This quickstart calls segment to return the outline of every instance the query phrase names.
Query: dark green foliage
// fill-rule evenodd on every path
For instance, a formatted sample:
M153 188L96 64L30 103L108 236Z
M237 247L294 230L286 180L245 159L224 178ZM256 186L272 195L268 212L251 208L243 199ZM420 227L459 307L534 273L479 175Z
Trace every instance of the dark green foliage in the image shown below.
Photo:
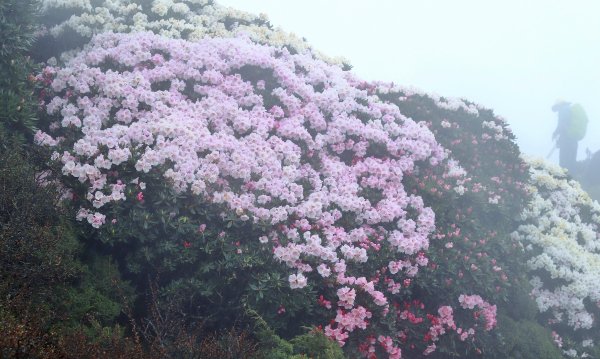
M69 333L82 331L93 337L100 337L101 332L114 325L116 319L121 313L121 293L125 297L131 297L131 290L122 282L117 268L107 257L91 256L84 265L80 259L84 249L68 219L69 213L60 201L62 196L61 189L49 171L43 171L32 163L43 161L37 156L44 156L39 153L25 154L16 147L10 151L0 150L0 307L6 311L5 318L14 316L14 320L4 324L24 325L43 336L60 332Z
M314 304L318 296L311 286L295 291L289 287L285 266L273 259L269 246L261 245L257 239L266 232L261 226L218 215L224 210L215 205L210 206L187 194L176 193L160 176L147 176L145 188L129 186L125 200L107 210L107 224L98 231L91 228L85 230L86 241L100 251L111 254L123 270L124 278L136 284L136 291L139 296L132 312L138 321L149 314L145 308L151 294L148 279L156 282L158 306L163 310L175 306L174 312L181 313L186 325L202 322L205 330L218 331L229 328L242 316L246 306L255 308L279 334L289 337L297 334L301 325L308 325L321 315L315 311ZM72 181L67 184L76 187L78 182ZM198 230L203 223L206 227L205 231ZM284 312L279 313L278 308L285 308Z
M71 280L82 270L81 265L72 258L77 250L77 242L58 207L60 195L58 187L49 180L53 179L45 172L41 172L28 162L29 158L16 149L10 151L0 150L0 293L10 301L17 298L29 298L32 302L43 304L55 294L56 286Z
M527 320L516 320L504 315L499 315L498 319L499 325L497 336L498 336L498 341L494 347L494 350L486 353L485 357L501 359L507 358L516 359L537 359L541 358L548 359L559 359L563 358L561 351L552 340L550 331L533 321Z
M34 33L36 28L37 12L40 2L36 0L2 0L0 4L0 146L7 142L9 137L15 136L18 142L23 143L26 138L31 139L33 134L36 130L37 124L36 114L37 106L34 95L35 80L32 74L34 67L27 53L35 40Z
M516 287L511 291L507 300L508 304L505 308L506 314L510 317L514 319L530 321L535 321L538 315L538 309L536 303L529 294L532 290L530 283L523 282L520 286Z
M2 40L0 51L0 55L3 60L18 53L23 53L29 50L34 41L34 35L37 25L37 14L40 4L39 0L3 0L0 4L0 25Z
M325 336L321 330L314 329L304 334L299 335L288 341L281 338L275 332L257 312L249 308L246 312L249 320L252 324L253 333L258 341L259 347L256 358L267 359L328 359L340 359L344 358L341 348L334 342Z
M78 279L73 285L68 287L59 297L58 304L63 312L69 314L58 326L63 329L70 330L76 329L84 331L90 338L96 338L101 336L102 332L109 333L115 329L123 335L123 331L112 327L117 317L121 315L124 304L129 304L134 300L133 289L128 283L122 281L119 269L109 256L95 256L86 260Z
M342 350L335 342L325 336L323 332L315 330L308 333L295 337L291 341L294 347L294 353L296 354L303 355L308 358L321 359L343 359L344 357Z
M129 359L164 359L159 353L145 351L139 343L129 338L123 338L115 333L101 332L92 343L84 332L78 331L71 334L58 333L53 331L49 331L41 319L30 313L21 313L17 315L13 315L0 308L0 358L67 359L94 358Z
M259 357L267 359L279 359L290 358L293 354L293 345L287 341L280 338L260 315L260 314L251 309L248 309L246 314L254 321L254 326L253 331L260 344Z
M579 344L580 345L576 344L572 346L577 350L578 354L583 356L584 354L588 354L587 358L600 358L600 346L598 346L595 342L592 346L584 347L583 347Z

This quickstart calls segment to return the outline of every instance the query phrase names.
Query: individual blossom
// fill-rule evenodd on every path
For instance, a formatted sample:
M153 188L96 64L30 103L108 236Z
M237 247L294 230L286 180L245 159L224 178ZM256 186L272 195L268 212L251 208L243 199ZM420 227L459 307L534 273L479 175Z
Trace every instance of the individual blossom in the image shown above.
M352 289L347 287L343 287L337 290L337 295L339 299L338 304L338 305L347 309L352 309L354 305L354 302L356 297L356 293L355 289Z
M307 280L305 276L301 273L297 273L299 274L291 274L288 279L290 284L290 288L295 289L299 289L304 288L307 284Z

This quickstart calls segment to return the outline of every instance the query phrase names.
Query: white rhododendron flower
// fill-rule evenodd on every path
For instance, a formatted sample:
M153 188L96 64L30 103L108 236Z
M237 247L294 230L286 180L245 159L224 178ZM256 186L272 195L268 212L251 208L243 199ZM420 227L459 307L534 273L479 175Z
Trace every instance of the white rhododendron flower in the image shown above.
M264 14L256 15L232 8L222 6L207 0L154 0L147 6L131 0L103 0L94 2L94 7L90 0L42 0L42 15L50 15L57 11L69 11L72 15L58 22L51 15L44 19L52 37L59 38L71 31L85 38L90 38L94 35L105 32L129 32L150 31L169 38L180 38L196 41L208 36L227 38L245 36L256 42L279 47L288 47L298 53L311 53L318 58L330 63L341 65L349 63L344 58L331 58L311 48L305 40L293 34L272 26Z
M597 320L590 311L600 300L600 223L599 219L600 205L591 199L578 183L567 176L565 171L559 167L538 159L528 159L531 169L531 181L530 190L534 195L534 199L522 214L523 223L512 236L522 243L530 255L528 265L533 275L531 282L533 289L532 293L541 312L551 312L557 322L564 322L575 329L588 329L599 326Z

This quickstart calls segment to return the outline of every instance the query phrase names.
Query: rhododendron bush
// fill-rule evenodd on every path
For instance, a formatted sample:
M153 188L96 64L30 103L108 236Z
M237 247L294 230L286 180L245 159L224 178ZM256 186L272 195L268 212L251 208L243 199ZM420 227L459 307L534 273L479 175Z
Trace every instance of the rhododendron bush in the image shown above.
M402 344L415 335L412 331L397 331L409 325L425 324L426 354L434 353L438 339L451 329L456 341L472 342L479 322L483 331L494 328L496 307L470 291L460 296L438 298L424 324L401 303L410 293L410 282L428 262L426 255L436 216L417 193L416 175L428 171L446 180L440 190L460 197L453 189L466 182L465 175L424 125L402 115L397 106L383 103L355 84L363 83L352 75L305 54L291 54L285 49L259 45L240 39L207 39L195 43L143 33L129 35L109 33L97 36L63 68L48 67L38 79L48 83L46 113L57 120L36 136L37 143L55 148L54 160L59 163L79 207L77 218L100 230L102 241L135 249L126 257L133 272L147 266L170 275L195 263L205 275L212 269L192 254L196 251L208 257L219 251L227 263L221 270L248 269L248 273L232 275L232 281L247 291L236 295L241 302L261 307L276 319L303 311L304 319L318 322L319 311L328 313L332 323L322 322L326 334L343 345L349 342L367 355L375 350L399 358ZM165 292L187 290L199 284L193 277L172 279ZM459 316L455 318L447 305L454 305ZM175 199L163 195L170 189ZM153 236L150 229L163 227ZM276 313L271 306L280 303Z
M256 15L220 5L211 0L103 0L99 1L87 0L42 0L44 35L37 51L44 61L51 56L58 56L64 51L68 52L86 44L93 35L104 32L115 32L122 33L150 31L168 38L178 38L196 41L206 37L228 38L243 35L259 43L288 48L291 52L310 53L330 63L347 66L342 58L330 58L313 48L303 39L294 34L272 26L265 14Z
M295 216L301 230L321 229L336 248L343 243L366 244L359 247L341 246L345 259L360 262L367 261L366 250L385 239L398 252L411 255L427 247L427 235L433 230L434 214L417 196L407 195L401 183L403 173L413 171L417 160L438 164L443 158L442 150L426 127L401 116L396 108L375 102L346 84L341 72L335 68L320 66L309 58L236 40L212 40L196 44L169 40L149 34L130 36L112 34L97 37L88 49L69 63L70 67L58 71L51 85L53 92L66 95L53 97L46 108L49 114L61 113L60 126L68 131L80 131L82 136L74 142L72 152L55 154L64 163L63 172L89 185L86 197L93 208L101 208L108 203L123 200L124 179L110 183L107 173L123 163L131 162L138 173L147 173L159 165L177 192L189 190L207 201L222 204L242 219L276 226ZM295 247L300 238L297 227L284 232L290 244L274 255L302 272L305 267L297 262L300 254L309 254L328 262L338 262L342 259L321 243L322 238L312 238L310 232L302 236L312 247ZM245 81L238 70L271 71L277 83ZM79 214L97 228L104 224L105 215L82 208ZM340 219L351 225L364 225L362 230L348 233L334 226ZM360 195L367 191L378 191L381 198L376 203ZM40 132L37 142L53 144L56 140ZM375 224L393 223L393 228L373 230ZM262 91L277 103L265 107ZM102 63L108 60L113 69L102 70ZM315 91L311 84L325 86L322 92ZM381 147L387 150L384 156L376 151ZM296 66L308 73L297 75ZM364 238L377 235L374 242ZM369 116L364 122L357 116Z
M531 274L532 293L540 311L560 335L564 335L588 346L599 339L600 289L599 285L600 271L600 205L586 194L577 182L568 177L565 170L557 166L538 159L529 159L532 175L530 190L533 194L534 198L522 215L523 223L514 234L515 238L522 242L527 251L529 270Z
M519 157L519 151L514 142L514 137L503 120L495 116L492 111L477 106L465 100L448 98L425 94L413 89L402 88L391 84L378 83L365 87L386 102L396 104L403 113L416 120L424 121L453 158L451 171L442 176L421 172L417 181L427 204L431 204L436 214L436 232L430 241L429 258L436 266L424 272L417 283L422 294L432 295L433 288L439 287L435 296L440 297L449 292L454 296L469 288L476 288L489 299L506 304L512 291L511 287L523 281L522 254L521 244L509 237L517 224L515 213L519 213L529 197L525 187L529 176L526 164ZM450 173L461 173L464 178L458 186L450 186L445 180Z
M404 114L416 120L426 122L440 144L451 151L452 157L458 160L461 166L466 172L473 191L479 197L479 201L501 205L491 207L505 217L521 210L528 199L525 189L528 179L527 165L518 157L520 153L515 141L515 137L503 119L496 116L489 110L462 99L441 97L433 94L426 94L417 90L384 83L376 83L369 89L387 102L396 104ZM464 188L457 188L456 191L464 191Z
M283 338L291 338L307 327L317 328L352 357L461 357L478 355L493 358L522 356L522 338L510 339L507 331L535 329L541 353L553 353L553 342L578 340L580 345L596 339L597 291L594 287L598 209L561 174L538 163L524 161L504 120L467 100L447 98L385 83L362 81L338 61L325 57L294 35L272 27L266 17L248 14L204 0L43 0L38 59L57 57L34 79L44 88L39 94L44 122L34 141L52 152L50 165L61 174L74 213L89 247L111 256L142 298L151 296L195 326L217 331L258 316ZM514 302L530 303L528 284L545 320L556 330L554 337Z

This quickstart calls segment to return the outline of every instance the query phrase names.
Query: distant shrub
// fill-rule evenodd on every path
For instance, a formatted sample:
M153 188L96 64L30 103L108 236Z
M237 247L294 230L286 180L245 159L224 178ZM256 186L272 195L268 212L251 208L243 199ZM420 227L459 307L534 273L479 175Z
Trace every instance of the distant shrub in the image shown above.
M106 32L128 33L132 32L149 31L167 38L198 41L206 37L223 38L231 38L245 36L257 43L286 48L292 53L311 54L324 61L349 68L345 60L340 58L331 58L311 47L306 40L292 33L284 31L280 28L272 26L265 14L256 15L221 5L211 0L192 0L160 1L144 0L133 2L129 0L102 0L93 2L74 0L42 0L42 16L41 21L46 30L43 35L36 50L38 56L43 62L52 56L58 57L64 52L67 57L72 55L72 51L88 43L94 35Z
M591 199L576 181L570 178L563 169L539 159L529 159L532 176L530 190L534 197L532 201L521 216L522 223L512 236L521 242L526 249L527 265L533 288L532 293L543 319L564 339L565 345L563 349L572 350L566 344L571 340L580 345L600 340L598 320L600 316L600 289L598 285L600 274L600 205Z
M447 98L385 83L365 83L361 86L387 103L396 105L404 115L427 125L455 163L450 173L462 173L460 186L451 186L448 182L448 173L441 174L428 171L420 171L414 179L419 193L436 214L436 231L433 235L427 253L429 265L421 270L410 287L412 298L419 298L427 308L442 304L445 298L458 296L474 290L499 308L517 310L513 302L515 296L520 296L521 288L527 280L525 273L525 261L522 244L510 237L519 222L516 214L522 211L530 197L526 187L529 180L528 166L522 159L514 137L504 120L494 115L492 111L462 99ZM439 348L439 357L463 356L465 343L457 340L437 344ZM483 340L470 350L488 352L493 351L495 345L493 341ZM532 301L528 296L519 303L529 308ZM520 318L520 314L514 313L514 318Z
M295 354L304 356L305 358L324 359L343 359L344 357L342 350L334 341L325 336L323 332L319 330L313 330L308 333L297 336L290 341L293 345Z
M75 278L81 270L81 265L73 258L78 249L77 241L58 205L61 195L48 172L42 172L31 163L29 157L18 148L0 149L0 292L4 301L44 307L57 293L57 289Z
M542 326L538 322L527 320L515 320L507 316L500 315L498 319L500 323L497 335L499 338L494 350L485 354L485 358L495 358L502 359L506 358L519 359L536 359L540 358L549 359L558 359L563 358L561 349L553 342L550 330Z
M5 0L0 3L0 138L0 147L9 148L8 142L17 143L22 145L26 143L26 139L30 140L37 129L37 100L34 96L35 84L33 80L34 66L28 55L35 38L35 32L37 28L37 11L41 2L37 0Z

